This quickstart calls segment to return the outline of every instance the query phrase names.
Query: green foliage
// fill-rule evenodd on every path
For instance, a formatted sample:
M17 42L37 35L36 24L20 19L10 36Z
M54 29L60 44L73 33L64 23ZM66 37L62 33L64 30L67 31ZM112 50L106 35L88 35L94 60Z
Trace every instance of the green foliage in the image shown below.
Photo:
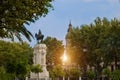
M95 77L95 72L90 70L89 70L86 72L87 80L93 80Z
M5 71L4 67L1 66L0 69L0 80L5 80Z
M104 75L109 78L111 77L111 72L108 68L104 68L106 69L103 69L103 75Z
M65 76L65 72L61 66L60 65L56 65L58 66L55 66L53 70L55 77L61 77Z
M25 24L29 25L32 22L36 22L34 21L38 19L38 18L46 15L52 7L51 2L54 0L40 0L42 1L36 0L1 0L0 3L0 14L1 12L0 19L0 37L3 38L11 38L13 41L15 35L20 41L22 40L21 35L24 35L30 42L31 40L31 36L33 37L31 33L29 32L25 26Z
M62 65L62 62L60 58L63 54L64 50L64 45L63 47L62 41L58 40L55 38L51 37L47 37L44 41L44 42L47 46L47 57L46 55L47 59L46 57L47 65L47 69L49 70L50 76L53 80L54 79L57 77L62 77L66 74L65 73L60 65L61 63Z
M44 41L44 42L47 46L47 54L46 58L47 56L46 60L47 58L48 69L52 69L53 67L54 66L60 64L61 64L61 59L59 58L63 55L64 49L64 45L63 47L62 41L55 39L57 38L47 37Z
M6 71L4 67L2 65L0 68L0 80L13 80L15 75L13 74L6 73Z
M32 49L28 44L24 42L25 43L20 43L10 42L0 41L0 66L3 66L5 70L5 74L10 76L9 74L11 74L11 76L16 77L15 76L19 78L24 78L27 74L28 76L28 74L30 70L29 68L31 67L29 67L32 63Z
M118 70L113 71L112 74L112 79L115 80L119 80L120 78L120 70L116 69Z
M31 67L31 71L35 73L37 73L42 72L42 67L39 65L34 65Z
M73 28L75 27L73 27L69 34L69 38L70 44L69 51L70 55L74 61L75 62L81 66L83 67L83 66L87 64L88 65L93 66L96 70L97 77L98 76L100 76L102 72L102 70L108 66L114 61L116 64L119 60L120 62L120 47L119 49L120 43L120 26L118 18L117 20L116 18L109 21L107 18L104 18L102 19L98 17L99 18L96 18L92 24L87 25L83 25L80 27ZM85 53L83 50L85 47L87 51ZM102 63L104 64L101 64ZM117 69L117 66L116 67Z
M75 68L71 68L69 72L70 76L70 77L75 78L79 78L77 77L81 76L81 71L79 69Z
M53 71L54 70L49 70L49 72L50 78L55 79L55 75Z

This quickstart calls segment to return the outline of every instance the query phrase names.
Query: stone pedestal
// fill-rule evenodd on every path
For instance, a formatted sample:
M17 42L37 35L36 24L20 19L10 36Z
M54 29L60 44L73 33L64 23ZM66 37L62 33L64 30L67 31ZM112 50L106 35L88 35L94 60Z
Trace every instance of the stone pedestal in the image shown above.
M40 44L36 44L34 48L33 57L33 61L34 65L38 65L38 64L42 66L42 70L44 71L36 74L31 72L30 77L32 79L38 80L36 79L43 80L47 80L49 77L49 73L46 68L46 50L47 48L45 44L41 43Z

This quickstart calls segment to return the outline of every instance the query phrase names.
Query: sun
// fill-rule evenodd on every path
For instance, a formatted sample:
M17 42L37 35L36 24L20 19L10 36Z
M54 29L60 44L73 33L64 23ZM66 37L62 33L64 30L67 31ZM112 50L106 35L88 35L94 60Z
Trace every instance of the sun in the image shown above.
M67 62L68 58L67 59L66 51L64 51L64 53L62 57L62 59L63 63Z
M65 52L63 55L63 62L66 62L67 61L67 57Z

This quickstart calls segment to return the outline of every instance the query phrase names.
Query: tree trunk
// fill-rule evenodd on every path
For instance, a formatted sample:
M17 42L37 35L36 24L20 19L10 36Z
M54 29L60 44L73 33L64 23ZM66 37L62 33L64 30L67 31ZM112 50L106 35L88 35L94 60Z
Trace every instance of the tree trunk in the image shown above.
M117 57L115 55L115 71L118 67L117 66Z

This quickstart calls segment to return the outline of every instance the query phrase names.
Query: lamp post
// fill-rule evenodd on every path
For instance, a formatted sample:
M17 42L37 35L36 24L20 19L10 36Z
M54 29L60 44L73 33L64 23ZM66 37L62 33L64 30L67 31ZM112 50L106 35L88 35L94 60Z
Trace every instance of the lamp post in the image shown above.
M86 55L87 49L84 45L83 50L83 55L84 53L83 58L83 76L84 80L86 80L86 74L87 68L86 59Z

